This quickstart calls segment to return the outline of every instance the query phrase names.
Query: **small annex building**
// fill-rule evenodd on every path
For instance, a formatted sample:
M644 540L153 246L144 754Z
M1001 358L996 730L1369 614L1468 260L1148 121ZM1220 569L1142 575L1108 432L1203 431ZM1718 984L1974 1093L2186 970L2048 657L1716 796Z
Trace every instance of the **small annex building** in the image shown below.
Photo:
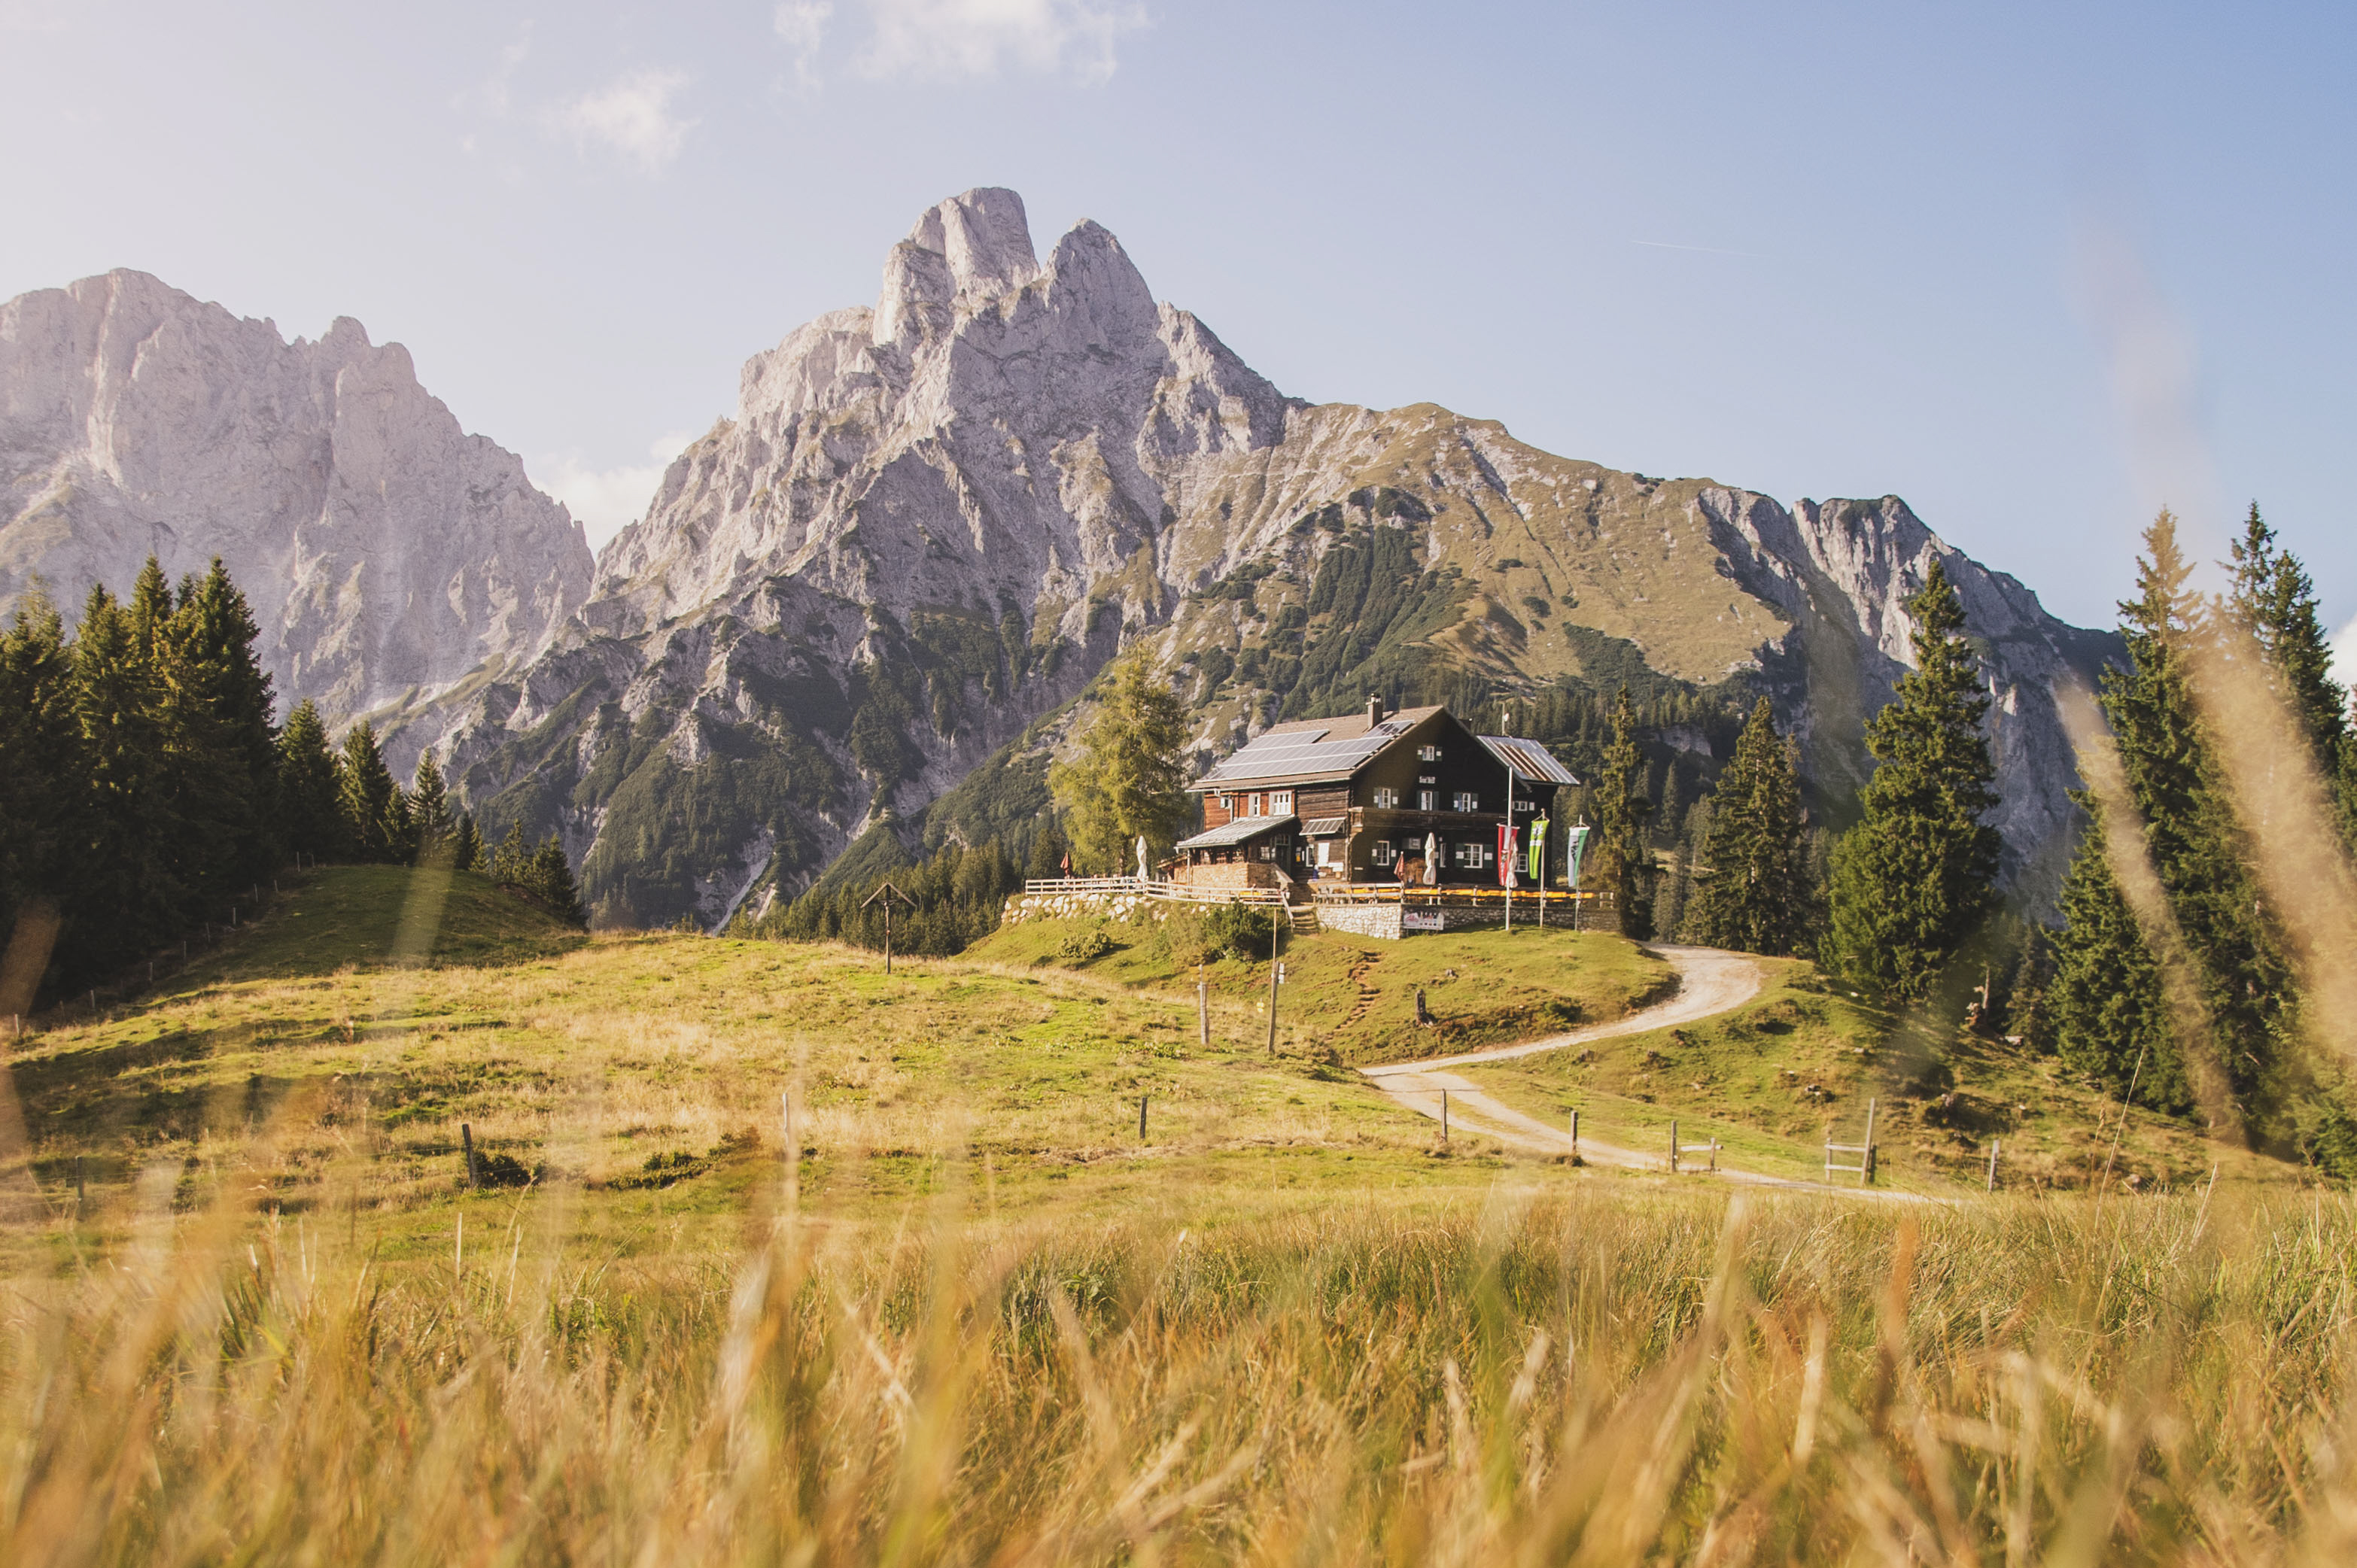
M1199 886L1285 888L1405 882L1497 886L1498 828L1510 821L1525 828L1561 788L1580 782L1540 744L1516 737L1477 735L1441 705L1387 712L1378 697L1361 714L1284 723L1263 732L1189 786L1202 800L1204 831L1177 843L1174 877ZM1437 870L1425 863L1427 845L1437 852Z

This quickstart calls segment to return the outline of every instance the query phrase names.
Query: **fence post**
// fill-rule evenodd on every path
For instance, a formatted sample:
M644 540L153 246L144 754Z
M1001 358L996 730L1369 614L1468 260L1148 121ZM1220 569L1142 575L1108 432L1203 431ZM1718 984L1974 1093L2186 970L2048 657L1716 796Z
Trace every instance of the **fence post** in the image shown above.
M1201 978L1199 965L1199 980L1197 988L1199 1010L1199 1040L1201 1047L1208 1049L1211 1044L1211 1034L1208 1012L1208 983Z
M1448 1091L1444 1088L1441 1092L1441 1129L1444 1144L1448 1138Z
M1873 1178L1875 1162L1873 1132L1878 1101L1870 1097L1864 1138L1865 1151L1861 1157L1861 1187L1870 1184Z
M1994 1192L1999 1154L2000 1141L1993 1139L1990 1151L1987 1170L1986 1191Z
M1672 1174L1677 1174L1680 1170L1678 1122L1674 1118L1670 1123L1670 1160L1669 1168Z
M77 1198L77 1218L81 1215L86 1205L86 1195L84 1156L77 1154L74 1165Z
M1579 1112L1575 1109L1569 1112L1569 1131L1571 1152L1576 1158L1578 1152L1578 1130Z
M1141 1095L1138 1125L1138 1135L1142 1143L1147 1136L1147 1111L1149 1096Z
M479 1182L470 1124L462 1123L462 1149L465 1164L467 1186L470 1188L478 1187Z

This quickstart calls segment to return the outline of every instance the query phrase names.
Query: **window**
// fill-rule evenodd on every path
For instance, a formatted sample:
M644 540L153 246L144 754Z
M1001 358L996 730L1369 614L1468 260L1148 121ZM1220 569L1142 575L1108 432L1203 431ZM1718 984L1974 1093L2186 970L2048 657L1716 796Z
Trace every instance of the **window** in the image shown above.
M1373 806L1380 809L1387 809L1397 808L1400 803L1400 791L1391 788L1377 787L1373 791Z
M1273 843L1262 845L1260 855L1264 861L1272 862L1275 861L1277 857L1276 846Z
M1247 815L1256 818L1263 815L1263 798L1258 792L1248 796L1248 803Z
M1273 816L1290 815L1294 809L1293 791L1273 791L1269 797L1269 814Z
M1437 809L1438 790L1426 789L1418 790L1416 794L1417 810L1424 811L1432 811Z
M1389 840L1379 840L1372 843L1372 856L1373 864L1380 866L1388 866L1394 863L1394 846Z
M1453 795L1453 810L1459 812L1476 812L1480 811L1480 797L1477 792L1458 791Z
M1419 759L1426 762L1437 762L1441 759L1441 749L1436 745L1427 744L1419 747L1418 754Z
M1452 846L1454 864L1461 868L1478 870L1490 864L1491 853L1488 845L1479 840L1458 843Z
M1237 799L1232 795L1222 795L1219 799L1219 806L1222 812L1228 817L1234 817Z

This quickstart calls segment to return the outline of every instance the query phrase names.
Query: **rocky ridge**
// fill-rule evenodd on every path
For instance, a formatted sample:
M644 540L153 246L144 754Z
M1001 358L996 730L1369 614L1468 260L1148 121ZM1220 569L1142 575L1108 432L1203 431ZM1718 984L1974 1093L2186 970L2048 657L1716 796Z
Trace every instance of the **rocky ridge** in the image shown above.
M319 340L284 340L272 322L240 318L135 271L122 270L0 304L0 616L39 578L71 619L94 581L124 592L150 552L176 579L220 555L248 596L261 628L260 651L285 708L308 696L335 718L438 695L469 677L512 670L538 653L588 595L594 564L579 524L527 480L520 459L485 438L465 434L446 406L425 391L400 344L373 345L358 321L339 317Z
M1153 659L1197 704L1205 756L1223 751L1284 713L1355 706L1366 691L1534 693L1564 681L1602 686L1633 668L1696 689L1765 689L1804 739L1804 767L1829 798L1853 788L1867 766L1856 733L1908 660L1903 600L1937 554L1988 650L2009 875L2049 879L2067 837L2072 761L2050 694L2054 682L2090 679L2110 642L2048 618L2027 590L1943 544L1896 498L1796 506L1704 480L1659 480L1540 452L1491 424L1426 404L1384 411L1286 398L1187 312L1157 302L1114 236L1083 221L1040 262L1018 197L985 188L938 205L888 254L877 304L824 315L746 363L735 411L671 466L645 517L607 547L588 602L537 660L414 716L407 744L447 743L462 790L491 818L564 832L600 919L708 919L804 886L873 825L968 834L1036 804L1043 730L1116 655Z

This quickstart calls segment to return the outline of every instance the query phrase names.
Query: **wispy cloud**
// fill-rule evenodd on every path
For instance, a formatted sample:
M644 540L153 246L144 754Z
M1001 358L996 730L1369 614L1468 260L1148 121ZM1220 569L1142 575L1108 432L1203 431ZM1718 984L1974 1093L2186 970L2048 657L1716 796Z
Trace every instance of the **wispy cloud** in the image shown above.
M877 79L902 76L930 79L995 76L1005 70L1071 75L1085 81L1103 81L1117 69L1117 40L1147 22L1144 5L1125 0L866 0L874 33L854 63L859 73Z
M807 89L818 83L817 57L834 8L831 0L782 0L773 13L772 26L776 34L792 56L797 82Z
M577 453L534 460L532 467L544 475L538 482L543 489L565 504L572 515L583 524L593 550L599 549L624 527L643 516L668 466L696 438L689 433L663 435L646 448L651 461L600 469L584 467Z
M612 153L647 174L658 174L678 156L689 131L699 122L682 117L673 110L673 97L689 80L683 71L644 69L626 75L607 86L561 104L546 117L551 128L572 138L585 154L594 149Z

